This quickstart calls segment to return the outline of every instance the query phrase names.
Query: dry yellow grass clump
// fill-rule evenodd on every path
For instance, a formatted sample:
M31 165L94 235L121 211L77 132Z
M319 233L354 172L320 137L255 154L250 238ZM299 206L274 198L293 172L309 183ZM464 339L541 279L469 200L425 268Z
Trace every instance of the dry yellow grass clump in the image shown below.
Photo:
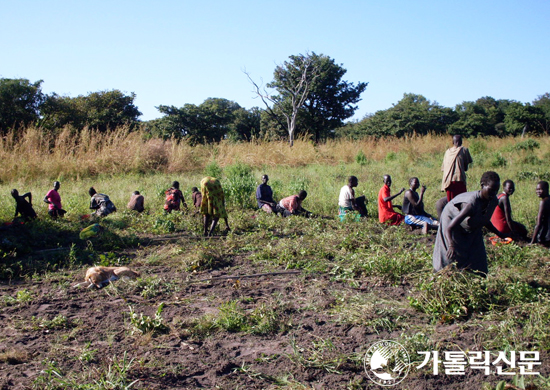
M37 178L78 178L91 177L101 173L114 174L159 172L166 173L189 173L203 171L206 165L213 161L222 167L239 162L256 167L276 166L298 167L313 164L329 165L353 162L361 150L369 161L382 161L391 153L405 153L408 161L414 161L422 156L430 156L441 153L451 145L450 137L430 135L399 138L367 138L359 141L343 140L332 140L317 145L305 138L297 140L291 149L285 141L256 141L249 143L234 143L226 140L218 144L191 146L183 140L149 138L139 131L132 131L123 127L108 133L101 133L87 128L79 133L67 128L56 134L48 134L37 128L30 128L0 137L0 162L3 168L0 172L0 180L7 182L17 179L25 181ZM518 139L485 138L483 144L488 152L516 143ZM548 137L537 138L541 145L540 150L549 150L550 143Z

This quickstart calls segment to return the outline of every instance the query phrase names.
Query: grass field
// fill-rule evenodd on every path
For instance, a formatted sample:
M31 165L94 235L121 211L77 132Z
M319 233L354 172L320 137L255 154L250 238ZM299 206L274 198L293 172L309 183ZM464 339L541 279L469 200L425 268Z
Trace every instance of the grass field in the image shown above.
M427 211L435 214L434 203L440 197L441 159L451 140L446 137L329 142L318 146L300 139L292 150L283 143L232 144L195 147L157 140L146 140L122 130L110 140L74 139L63 133L56 140L44 139L31 129L27 138L17 142L4 139L0 149L0 221L11 221L14 209L11 188L32 192L39 220L0 232L0 313L4 326L0 331L0 387L53 389L184 388L261 389L358 389L379 387L368 380L361 361L370 344L383 339L398 341L409 351L413 363L408 377L396 389L494 389L502 380L519 388L550 389L550 304L550 252L543 247L511 244L500 248L488 245L489 277L484 279L452 270L434 275L430 264L435 232L426 236L398 227L381 227L376 218L376 198L384 174L392 174L394 192L407 185L409 177L416 176L428 187L425 200ZM466 140L475 163L468 172L468 189L475 190L483 171L494 170L517 185L511 200L514 217L532 231L539 203L534 191L537 180L550 178L550 139L480 139ZM416 370L422 359L417 351L460 351L490 351L493 361L499 351L540 351L540 375L484 375L467 367L465 376L434 374L429 366ZM191 212L163 214L164 190L177 179L189 203L191 190L205 174L217 174L227 190L230 234L209 239L201 239L201 220ZM269 174L276 199L306 189L309 195L303 205L316 215L310 219L293 218L283 219L254 210L253 192L263 173ZM119 281L99 291L73 288L90 264L130 266L143 274L137 281ZM356 193L367 195L370 219L358 223L336 221L337 197L349 174L360 178ZM79 217L89 213L89 186L109 195L120 211L100 221L105 230L101 236L84 242L77 233L91 222ZM67 218L51 222L42 199L57 179ZM133 190L144 194L146 210L141 216L124 209Z

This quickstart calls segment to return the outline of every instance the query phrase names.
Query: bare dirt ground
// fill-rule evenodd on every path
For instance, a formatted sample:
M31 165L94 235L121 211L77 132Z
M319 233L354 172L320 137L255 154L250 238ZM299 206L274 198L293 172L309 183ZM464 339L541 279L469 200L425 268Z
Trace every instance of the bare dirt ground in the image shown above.
M161 264L140 260L161 246L177 243L177 234L146 241L151 246L127 251L131 267L158 281L154 288L122 280L101 290L71 287L83 279L85 267L79 271L50 273L43 277L0 284L0 296L17 296L18 291L27 291L33 298L27 302L13 302L0 307L0 389L63 388L69 383L90 384L92 389L110 371L125 376L135 389L277 389L348 389L381 388L368 379L363 366L363 356L370 345L376 341L397 339L405 330L400 326L377 327L342 322L332 309L341 303L335 297L345 300L358 295L373 294L382 303L388 300L406 301L409 285L392 286L374 278L365 278L360 287L354 288L342 282L332 281L329 275L298 273L215 280L210 282L193 282L201 279L218 278L228 275L248 275L266 272L265 267L235 256L230 267L212 271L189 273ZM199 332L198 320L218 315L221 303L235 301L245 314L262 307L276 308L276 329L271 332L230 331L218 328ZM496 383L495 379L470 370L463 376L432 375L427 371L416 371L413 366L407 378L394 389L479 389L484 382ZM161 303L165 304L162 314L168 332L157 334L133 332L129 310L152 317ZM476 332L456 325L435 325L442 341L449 339L460 349L476 350ZM404 303L394 314L395 318L406 318L408 324L428 325L428 318ZM270 268L269 272L284 271Z

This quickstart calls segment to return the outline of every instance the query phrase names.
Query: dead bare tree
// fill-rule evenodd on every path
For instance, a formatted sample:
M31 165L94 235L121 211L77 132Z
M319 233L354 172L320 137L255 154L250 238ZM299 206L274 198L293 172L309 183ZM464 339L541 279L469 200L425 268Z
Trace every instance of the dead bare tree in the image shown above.
M272 88L278 92L280 96L273 96L267 91L265 87L261 87L254 81L246 70L243 70L254 87L254 91L260 98L265 105L268 112L281 126L287 128L289 139L289 146L293 146L297 117L300 110L303 106L311 90L311 86L319 74L319 69L312 63L310 54L299 55L300 62L299 67L286 62L282 65L278 65L274 72L275 81L271 83ZM286 126L281 123L279 117L274 111L273 107L277 107L286 120Z

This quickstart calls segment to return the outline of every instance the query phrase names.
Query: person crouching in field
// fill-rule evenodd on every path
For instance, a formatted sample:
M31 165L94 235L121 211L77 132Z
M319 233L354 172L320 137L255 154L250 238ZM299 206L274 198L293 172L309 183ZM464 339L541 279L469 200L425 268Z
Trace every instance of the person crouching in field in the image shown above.
M14 219L20 214L25 221L29 221L37 218L37 215L32 206L32 195L30 191L20 196L17 189L12 189L11 194L16 201L16 205ZM29 199L28 203L24 198L28 198Z
M106 194L97 193L95 189L92 186L89 190L89 195L91 196L90 205L90 209L95 210L94 214L99 217L104 217L112 213L117 211L116 207Z
M423 184L420 190L420 194L417 193L417 189L421 186L418 177L413 177L409 179L410 190L405 191L402 210L405 215L405 224L412 226L417 226L422 227L422 233L427 234L429 228L437 229L439 225L438 221L424 210L423 198L426 188Z
M170 213L174 210L179 211L181 203L187 210L187 206L185 200L182 193L179 189L180 185L178 181L174 181L171 187L165 192L166 198L164 208L165 212Z
M277 203L274 201L272 188L267 184L269 179L268 175L264 174L262 177L262 183L257 188L256 192L256 196L258 208L263 210L268 213L277 213Z
M137 211L140 213L144 211L144 196L140 194L140 192L135 190L132 194L128 204L127 203L127 208L131 210Z
M383 180L384 184L380 190L378 196L378 205L379 221L382 223L387 223L390 225L398 225L402 223L404 219L403 215L394 211L393 208L401 209L401 207L397 205L392 205L392 200L401 194L406 190L403 188L395 195L391 196L391 192L390 188L392 183L391 175L384 175Z
M539 198L541 198L536 224L531 242L531 244L538 243L550 248L550 206L549 183L546 181L540 181L536 187L536 193Z
M221 184L218 179L211 177L206 177L201 180L201 191L202 195L201 212L204 216L204 236L212 236L215 228L220 218L224 219L226 227L226 231L231 231L228 222L228 218L225 206L225 196Z
M367 217L367 212L365 204L365 196L362 196L356 199L354 189L358 184L358 179L354 176L349 176L347 185L341 187L338 204L339 208L339 215L342 219L344 215L352 211L357 211L361 217Z
M59 217L63 217L66 211L62 209L61 198L58 192L60 185L60 181L55 181L53 184L53 188L48 192L44 198L44 202L48 204L48 212L52 219L56 219Z
M297 194L282 199L279 203L277 207L278 212L284 217L287 217L291 215L303 215L307 217L311 216L311 213L302 207L302 202L307 198L307 193L304 189Z
M527 241L527 228L522 224L513 220L512 215L511 206L509 198L515 191L515 186L513 180L506 180L503 184L503 192L497 196L498 204L492 216L491 221L495 228L505 235L510 236L515 240L520 240Z
M447 204L443 210L433 252L433 266L436 272L455 262L458 268L471 270L486 275L488 271L487 258L483 237L483 226L501 238L507 237L497 230L490 221L498 202L496 197L500 186L500 179L497 173L490 171L483 174L480 181L481 190L472 192L467 192L457 195Z
M192 202L196 212L200 212L200 209L202 201L202 195L200 191L199 191L197 187L193 187L192 190Z

